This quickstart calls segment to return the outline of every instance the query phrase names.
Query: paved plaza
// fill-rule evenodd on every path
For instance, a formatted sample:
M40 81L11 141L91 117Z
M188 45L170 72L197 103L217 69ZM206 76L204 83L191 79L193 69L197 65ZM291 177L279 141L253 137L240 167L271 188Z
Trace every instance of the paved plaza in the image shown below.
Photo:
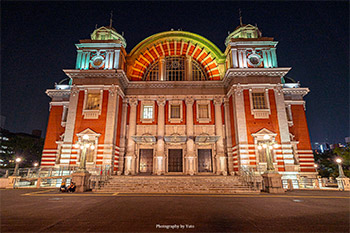
M222 195L142 194L103 193L61 194L56 190L38 189L18 189L14 190L1 190L1 232L349 232L350 192L301 190L289 192L281 195L259 194Z

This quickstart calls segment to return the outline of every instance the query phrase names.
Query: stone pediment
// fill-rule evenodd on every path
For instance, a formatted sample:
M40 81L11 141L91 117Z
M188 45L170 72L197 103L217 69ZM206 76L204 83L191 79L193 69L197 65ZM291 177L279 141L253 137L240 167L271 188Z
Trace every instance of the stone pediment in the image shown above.
M78 137L85 135L96 137L99 137L101 134L96 133L96 132L89 128L86 129L77 134Z
M255 137L267 135L275 137L277 134L278 133L275 133L265 128L260 129L262 130L257 131L257 132L252 134L253 137Z

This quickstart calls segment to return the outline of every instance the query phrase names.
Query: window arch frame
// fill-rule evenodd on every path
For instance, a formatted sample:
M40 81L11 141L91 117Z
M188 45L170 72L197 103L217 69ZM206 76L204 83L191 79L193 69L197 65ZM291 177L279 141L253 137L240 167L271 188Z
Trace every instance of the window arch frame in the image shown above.
M206 81L210 80L208 75L203 66L196 60L189 56L180 55L173 55L169 56L162 57L150 64L150 65L145 72L141 80L144 81ZM179 63L180 69L176 67L172 70L169 69L171 65L171 60L173 64L175 61ZM163 73L163 80L160 78Z

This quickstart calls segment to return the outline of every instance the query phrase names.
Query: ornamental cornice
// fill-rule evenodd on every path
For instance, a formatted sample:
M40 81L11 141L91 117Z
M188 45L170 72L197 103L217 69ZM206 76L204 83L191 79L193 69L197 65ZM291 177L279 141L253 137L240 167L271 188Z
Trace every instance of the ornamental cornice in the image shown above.
M49 97L53 98L54 97L69 97L71 92L71 90L59 90L53 89L49 89L45 92Z
M116 78L120 81L123 88L127 87L129 82L128 78L123 70L81 70L74 69L70 70L63 70L68 77L73 78Z
M297 95L301 95L303 97L309 93L307 92L310 92L309 88L283 88L282 90L284 94Z
M207 87L216 88L222 88L224 87L222 81L133 81L128 83L128 88L142 89L147 88L161 88L159 89L168 88L185 88L189 89L198 88L203 88L203 86Z
M243 76L273 76L282 77L286 75L290 70L292 68L289 67L285 68L231 68L227 70L225 76L223 80L224 85L227 86L232 78Z

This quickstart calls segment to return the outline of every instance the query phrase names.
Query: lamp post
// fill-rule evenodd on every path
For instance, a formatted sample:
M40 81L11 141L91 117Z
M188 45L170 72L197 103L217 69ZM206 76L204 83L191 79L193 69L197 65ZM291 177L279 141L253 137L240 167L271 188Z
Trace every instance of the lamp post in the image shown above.
M338 178L346 178L346 177L343 171L342 165L342 161L339 157L337 160L336 158L337 165L338 163L339 174Z
M76 191L79 192L84 192L88 190L89 190L89 178L91 174L86 170L86 154L88 149L94 150L95 146L93 142L89 141L89 137L88 135L84 135L83 137L78 139L78 140L74 146L74 148L78 149L79 148L81 149L80 162L78 170L72 174L72 180L76 185Z
M275 169L273 165L273 161L271 153L271 151L273 148L277 148L278 146L276 143L271 141L269 135L264 135L264 141L260 141L258 144L258 150L265 149L267 164L267 171L264 173L275 173Z
M267 162L267 169L262 175L264 182L264 191L268 192L269 193L284 193L284 191L281 178L282 178L282 175L275 171L273 164L273 159L271 154L271 150L278 147L278 146L272 139L269 135L264 135L263 140L258 143L258 150L265 149L266 158Z
M77 150L79 148L81 149L80 162L78 170L78 172L87 172L86 167L86 157L87 149L91 149L94 150L95 148L94 144L89 141L89 137L88 135L84 135L81 140L81 138L79 138L79 139L74 146Z
M15 159L16 164L15 167L13 175L16 175L14 176L18 175L19 163L20 163L22 159L18 157L18 158Z

